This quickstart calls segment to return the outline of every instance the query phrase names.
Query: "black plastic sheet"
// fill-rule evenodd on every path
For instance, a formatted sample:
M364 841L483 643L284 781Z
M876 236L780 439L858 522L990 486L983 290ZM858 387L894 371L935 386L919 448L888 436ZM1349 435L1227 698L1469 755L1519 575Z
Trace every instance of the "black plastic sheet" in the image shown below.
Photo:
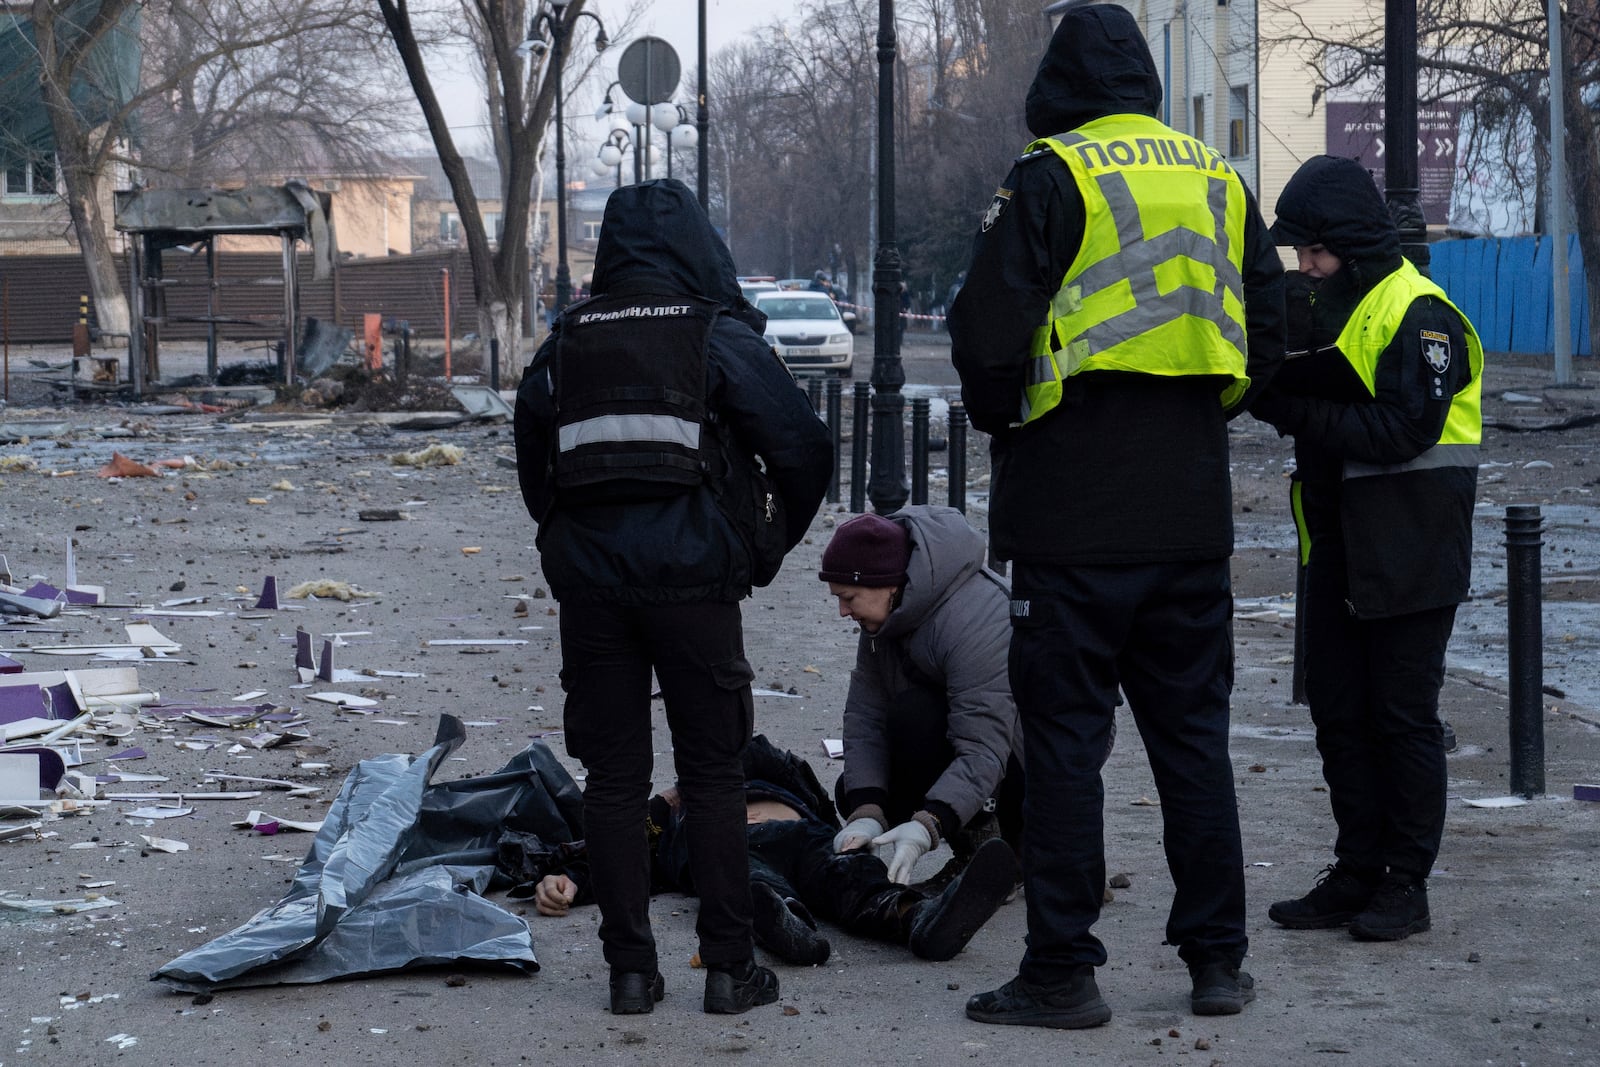
M248 986L307 983L463 961L503 963L531 974L539 968L527 922L482 896L495 879L495 857L501 832L510 829L557 843L581 837L581 792L553 754L537 740L495 774L430 785L432 774L466 736L460 720L443 715L434 746L419 756L385 755L362 761L350 772L285 897L234 930L174 959L151 975L177 989L194 992Z

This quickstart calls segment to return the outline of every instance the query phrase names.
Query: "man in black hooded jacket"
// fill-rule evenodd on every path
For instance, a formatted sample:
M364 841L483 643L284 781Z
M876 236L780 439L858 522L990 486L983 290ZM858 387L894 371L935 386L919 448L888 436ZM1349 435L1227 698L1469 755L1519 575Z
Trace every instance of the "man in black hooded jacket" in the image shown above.
M1024 871L1029 942L1015 980L968 1000L967 1015L982 1022L1073 1028L1100 1025L1111 1017L1093 976L1108 956L1094 934L1104 883L1102 762L1121 686L1144 740L1161 798L1165 850L1176 887L1166 933L1192 974L1191 1008L1198 1014L1237 1013L1253 995L1253 983L1239 968L1247 950L1241 844L1227 741L1232 678L1230 574L1232 531L1227 425L1276 370L1283 348L1282 268L1250 192L1218 152L1156 121L1161 89L1153 59L1132 15L1114 4L1075 6L1063 14L1027 96L1026 119L1037 140L1015 164L984 215L965 283L949 315L952 355L973 424L992 436L991 532L997 556L1014 560L1010 675L1025 740Z
M1468 595L1479 439L1482 348L1468 320L1402 257L1398 232L1372 178L1356 160L1318 155L1299 168L1279 197L1273 237L1296 250L1302 273L1292 288L1291 360L1250 411L1296 441L1292 502L1305 572L1303 619L1307 694L1337 830L1334 863L1304 897L1273 903L1268 917L1292 930L1347 926L1358 940L1400 940L1431 925L1425 882L1441 844L1446 804L1446 757L1438 701L1457 604Z
M753 961L742 751L753 734L752 669L744 654L739 601L773 578L786 552L801 540L825 492L832 456L827 430L762 335L765 318L741 296L731 257L686 186L668 178L618 189L605 206L591 297L565 308L518 389L515 425L519 478L525 502L535 521L543 571L559 603L567 750L587 766L584 819L605 957L611 968L611 1010L619 1015L649 1012L664 992L648 915L650 860L644 827L652 772L651 670L662 691L683 802L688 850L701 903L697 923L708 1013L735 1013L777 999L778 979Z

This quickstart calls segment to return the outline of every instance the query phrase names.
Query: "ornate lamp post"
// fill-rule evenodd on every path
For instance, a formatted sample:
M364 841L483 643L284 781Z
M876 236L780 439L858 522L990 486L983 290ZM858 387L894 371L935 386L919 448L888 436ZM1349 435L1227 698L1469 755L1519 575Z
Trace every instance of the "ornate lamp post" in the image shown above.
M583 17L591 18L597 26L595 49L600 52L609 44L605 29L598 16L586 10L569 15L571 0L546 0L546 6L535 15L529 29L529 39L540 39L546 31L553 42L552 75L555 79L556 125L557 228L558 260L555 287L555 312L560 313L570 300L571 288L567 251L566 205L567 201L564 143L564 94L563 79L566 42L576 22Z
M687 110L681 105L669 102L652 105L649 114L651 125L666 134L667 140L666 163L666 177L672 178L672 151L675 139L681 147L692 148L698 143L698 132L695 126L690 124Z
M627 152L633 150L633 143L627 129L613 129L600 146L597 153L596 170L598 174L608 175L615 171L616 186L620 188L622 181L622 161Z
M876 44L879 66L877 166L878 170L878 246L874 260L874 352L871 379L873 389L871 428L872 470L868 493L874 510L882 515L904 506L909 494L904 467L903 397L901 391L905 378L901 358L898 326L901 262L895 240L894 98L894 69L896 42L893 0L879 0L879 24Z

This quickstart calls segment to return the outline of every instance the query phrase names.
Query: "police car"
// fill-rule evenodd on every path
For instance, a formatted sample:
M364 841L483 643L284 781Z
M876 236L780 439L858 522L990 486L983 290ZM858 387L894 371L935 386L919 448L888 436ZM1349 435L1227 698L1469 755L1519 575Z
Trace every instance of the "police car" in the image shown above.
M837 306L826 293L808 291L775 290L758 292L753 301L757 309L767 314L766 339L795 373L825 373L848 377L851 372L853 356L853 338Z

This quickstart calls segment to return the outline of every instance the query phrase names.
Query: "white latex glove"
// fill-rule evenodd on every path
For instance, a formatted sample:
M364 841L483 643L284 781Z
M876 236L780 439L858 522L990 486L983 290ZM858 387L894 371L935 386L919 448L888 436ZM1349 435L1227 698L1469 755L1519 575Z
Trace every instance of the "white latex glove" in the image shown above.
M868 817L853 819L834 837L833 846L836 853L840 853L872 843L873 839L884 833L884 826L875 819Z
M893 854L888 864L888 872L891 881L904 885L910 884L912 872L918 860L932 848L932 841L927 829L914 820L902 823L873 839L873 846L893 846Z

